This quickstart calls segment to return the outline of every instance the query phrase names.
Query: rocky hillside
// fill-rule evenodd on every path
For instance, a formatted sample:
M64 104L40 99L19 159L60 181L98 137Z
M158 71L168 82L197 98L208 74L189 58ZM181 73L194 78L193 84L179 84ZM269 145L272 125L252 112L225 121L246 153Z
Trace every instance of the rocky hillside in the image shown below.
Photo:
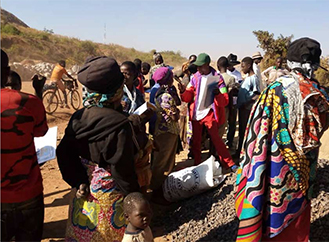
M5 24L10 23L27 28L30 27L14 15L5 10L1 8L1 24Z
M74 38L58 35L49 30L40 31L29 27L22 21L12 14L1 8L1 48L5 50L8 54L11 62L34 61L38 61L50 63L56 63L57 61L62 59L66 60L68 66L72 66L76 64L81 65L88 56L97 55L103 55L115 57L119 63L126 60L134 60L135 58L139 58L143 61L151 63L153 62L152 57L154 50L150 50L150 52L144 52L138 51L133 48L128 48L115 44L102 44L89 41L84 41ZM186 59L179 54L172 51L163 51L162 54L166 63L175 66L180 66Z

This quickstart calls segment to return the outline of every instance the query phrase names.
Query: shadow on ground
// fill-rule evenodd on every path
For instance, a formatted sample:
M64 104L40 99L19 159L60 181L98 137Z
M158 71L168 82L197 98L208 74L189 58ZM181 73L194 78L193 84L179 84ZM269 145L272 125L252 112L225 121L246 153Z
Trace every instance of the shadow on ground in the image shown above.
M59 241L66 241L62 238L65 238L65 234L66 228L67 219L62 220L58 221L57 221L45 223L44 225L43 232L43 239L52 238L58 238L63 239Z
M53 202L49 204L45 204L45 208L50 207L62 206L67 205L69 204L69 200L71 196L70 193L71 193L71 189L66 189L64 190L52 193L52 195L58 193L65 192L63 191L68 191L62 198L58 198L53 201ZM48 193L45 197L50 196Z

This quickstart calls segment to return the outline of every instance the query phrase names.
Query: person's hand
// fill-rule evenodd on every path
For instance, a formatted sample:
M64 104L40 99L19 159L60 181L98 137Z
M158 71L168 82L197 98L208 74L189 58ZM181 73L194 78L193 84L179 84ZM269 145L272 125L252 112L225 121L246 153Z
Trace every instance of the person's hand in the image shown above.
M178 84L178 88L180 92L180 93L184 93L186 89L186 87L183 83L179 82Z
M213 93L214 95L218 95L220 92L219 88L217 86L214 90L213 88Z
M89 186L86 184L81 184L78 189L76 193L76 197L79 198L87 198L87 197L89 194Z
M153 110L153 109L149 107L145 112L140 115L140 117L143 123L145 122L145 123L149 121L152 117L155 112L155 110Z
M141 119L139 115L135 114L131 114L128 118L128 119L133 125L134 126L139 126L141 123Z

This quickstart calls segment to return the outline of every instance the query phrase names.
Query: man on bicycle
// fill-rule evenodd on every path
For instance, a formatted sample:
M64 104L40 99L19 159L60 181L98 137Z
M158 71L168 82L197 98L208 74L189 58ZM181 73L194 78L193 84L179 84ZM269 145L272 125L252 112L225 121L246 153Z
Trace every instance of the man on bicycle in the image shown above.
M67 63L63 60L60 60L56 66L54 68L51 76L50 81L56 83L59 89L63 92L64 98L65 108L70 108L67 103L67 98L66 89L61 79L62 79L63 74L67 75L68 77L74 81L76 80L72 77L72 76L68 74L65 68L66 64Z

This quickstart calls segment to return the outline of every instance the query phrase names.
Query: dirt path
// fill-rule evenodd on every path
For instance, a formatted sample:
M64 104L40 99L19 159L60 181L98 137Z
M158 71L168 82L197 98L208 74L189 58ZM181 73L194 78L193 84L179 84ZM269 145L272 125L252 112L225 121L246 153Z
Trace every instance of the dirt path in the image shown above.
M45 203L45 213L43 241L64 241L66 224L68 216L68 205L71 191L69 186L63 181L57 163L56 159L47 162L41 168L43 179ZM67 124L74 110L60 109L53 115L48 115L47 118L49 127L58 126L58 143L63 135ZM322 145L320 151L320 158L329 159L329 152L328 148L329 142L329 131L327 131L322 138ZM170 237L165 237L161 227L157 228L154 228L155 242L171 241ZM30 82L23 82L23 91L30 93L34 93ZM181 166L188 152L184 151L180 155L176 157L177 162L181 162L179 165ZM157 207L152 208L157 210Z

